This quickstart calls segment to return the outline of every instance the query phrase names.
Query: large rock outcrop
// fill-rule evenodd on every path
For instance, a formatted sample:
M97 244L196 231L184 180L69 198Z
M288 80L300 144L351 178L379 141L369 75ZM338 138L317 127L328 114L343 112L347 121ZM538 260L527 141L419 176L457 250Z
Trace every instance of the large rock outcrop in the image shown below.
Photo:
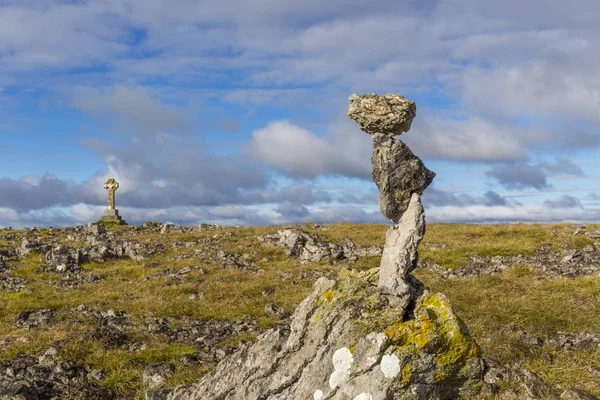
M321 278L316 282L314 292L302 302L293 314L290 330L273 329L260 336L256 341L224 360L194 385L178 388L168 396L168 400L233 400L358 399L453 399L474 394L480 386L483 367L479 349L445 297L425 291L420 293L412 311L392 305L376 287L377 269L360 273L342 270L338 281Z

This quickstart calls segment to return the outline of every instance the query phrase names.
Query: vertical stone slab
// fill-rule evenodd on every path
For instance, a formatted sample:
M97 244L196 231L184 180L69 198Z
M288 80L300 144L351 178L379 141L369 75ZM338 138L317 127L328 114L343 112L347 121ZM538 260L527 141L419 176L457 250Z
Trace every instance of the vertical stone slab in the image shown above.
M419 194L413 192L408 206L397 225L387 231L385 245L382 254L378 286L384 293L400 297L405 297L410 294L410 286L406 280L406 275L415 268L418 258L418 253L417 248L425 233L425 222L424 211Z

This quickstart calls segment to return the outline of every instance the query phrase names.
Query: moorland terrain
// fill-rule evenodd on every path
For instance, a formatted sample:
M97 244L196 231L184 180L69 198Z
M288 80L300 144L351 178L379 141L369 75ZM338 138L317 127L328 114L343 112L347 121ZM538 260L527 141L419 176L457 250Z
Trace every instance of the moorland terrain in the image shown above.
M335 277L341 269L365 270L378 266L387 225L367 224L302 225L283 227L221 227L210 225L183 227L150 222L141 226L99 225L62 228L0 229L0 397L33 392L40 398L83 399L143 399L146 387L165 384L167 388L194 382L223 358L271 327L286 325L295 307L310 293L315 282L320 276ZM489 369L485 379L492 390L482 396L506 398L547 398L571 388L574 397L578 390L600 397L600 226L588 225L579 228L569 224L540 225L530 224L495 225L429 224L419 251L420 262L413 274L434 291L445 293L483 351ZM303 238L286 247L277 232L285 230Z

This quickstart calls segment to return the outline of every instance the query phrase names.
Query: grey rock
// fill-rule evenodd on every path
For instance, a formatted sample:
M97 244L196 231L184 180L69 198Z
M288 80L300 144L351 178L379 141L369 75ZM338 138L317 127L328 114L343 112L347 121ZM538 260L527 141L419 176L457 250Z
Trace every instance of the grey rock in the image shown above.
M97 235L105 233L106 231L104 224L99 224L89 223L86 230L88 234Z
M243 255L225 253L222 249L217 253L217 257L221 262L221 267L225 269L235 269L251 271L256 272L258 269L256 263L251 261L249 254L241 254Z
M372 138L374 149L371 160L372 164L372 177L379 190L379 206L382 213L386 218L398 223L402 214L407 208L413 193L421 194L430 185L436 174L426 168L421 160L413 154L411 150L404 143L399 140L391 138L383 134L375 133Z
M353 262L364 256L380 256L382 251L380 246L358 246L346 237L340 244L324 241L320 236L308 233L299 228L289 228L275 232L277 233L263 235L258 238L260 242L275 245L283 248L285 255L292 257L297 257L302 263L315 262L319 262L328 257L331 264L341 261L346 260Z
M504 256L495 256L491 257L475 256L470 257L466 266L448 269L432 262L428 259L420 260L419 267L429 270L444 278L450 279L459 278L467 278L477 276L486 276L499 274L514 267L528 267L534 275L543 278L565 277L570 278L589 275L596 275L600 273L600 252L598 247L589 245L583 250L567 250L561 253L550 252L543 246L532 255Z
M43 357L43 362L38 361L36 357L19 354L12 359L0 360L0 400L24 400L69 399L73 398L91 400L112 400L116 398L112 391L102 387L96 382L89 381L87 375L93 369L88 365L80 365L70 361L62 361L55 357ZM72 396L77 393L77 397Z
M44 262L50 271L63 273L76 271L81 269L81 265L85 260L84 252L80 249L75 249L68 246L58 246L58 247L51 249L46 255Z
M279 319L283 319L287 317L288 315L287 311L284 308L276 306L275 304L269 303L265 306L264 311L266 316L269 317L273 317Z
M182 231L181 228L173 224L167 223L166 223L162 225L160 232L161 234L170 233L175 233L175 232L179 233Z
M316 283L314 291L295 309L289 329L282 327L272 329L259 336L256 342L244 346L237 352L227 357L195 384L177 388L168 396L168 400L254 400L313 399L353 399L362 394L370 394L374 400L398 398L415 399L434 398L449 399L476 394L476 382L481 382L484 367L477 347L443 295L424 292L416 303L413 315L405 316L403 310L391 307L371 282L374 271L362 273L343 270L338 282L321 277ZM407 338L423 329L423 323L428 325L428 336L418 349L412 347ZM453 341L453 349L462 353L445 359L439 353L451 336ZM378 328L372 328L375 320L379 323ZM444 359L444 367L437 362Z
M0 257L0 290L12 292L16 292L20 291L26 287L27 280L21 277L14 275L8 266L4 262L4 260Z
M415 193L412 196L408 208L401 218L398 224L387 231L385 244L382 255L380 267L379 281L378 286L386 294L393 295L402 298L409 298L411 294L411 288L406 279L407 274L413 270L417 264L418 255L417 248L425 233L425 223L424 212L419 195Z
M49 325L53 323L55 318L56 314L54 310L46 309L39 309L41 310L30 311L26 311L19 313L15 319L15 326L25 327L29 329L42 325Z
M168 363L154 363L145 367L143 373L143 385L149 390L153 390L158 389L163 387L167 385L167 380L170 376L174 375L175 371L174 367Z
M369 134L380 133L391 135L399 135L410 130L412 121L416 114L416 103L398 94L388 94L381 96L374 94L370 94L360 95L352 94L349 98L348 116L354 120L359 124L361 130Z
M32 253L44 254L50 250L53 247L47 243L38 240L32 239L34 240L24 239L21 244L22 245L15 250L21 256L27 256Z

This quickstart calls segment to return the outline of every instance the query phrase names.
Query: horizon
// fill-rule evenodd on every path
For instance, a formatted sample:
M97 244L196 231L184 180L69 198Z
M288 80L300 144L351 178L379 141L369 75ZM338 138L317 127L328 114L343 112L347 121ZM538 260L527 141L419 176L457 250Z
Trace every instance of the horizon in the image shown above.
M600 115L600 63L595 56L600 48L593 10L600 11L600 2L584 0L566 10L559 0L483 4L473 0L399 1L344 1L291 3L266 0L251 4L237 0L227 3L153 0L65 1L0 1L0 228L81 226L101 219L108 198L102 184L110 176L120 183L115 206L131 226L154 220L182 225L267 226L305 223L389 223L379 212L377 188L371 179L371 141L346 114L351 93L398 93L417 103L417 113L410 131L399 136L437 177L423 195L427 223L555 223L586 224L600 221Z

